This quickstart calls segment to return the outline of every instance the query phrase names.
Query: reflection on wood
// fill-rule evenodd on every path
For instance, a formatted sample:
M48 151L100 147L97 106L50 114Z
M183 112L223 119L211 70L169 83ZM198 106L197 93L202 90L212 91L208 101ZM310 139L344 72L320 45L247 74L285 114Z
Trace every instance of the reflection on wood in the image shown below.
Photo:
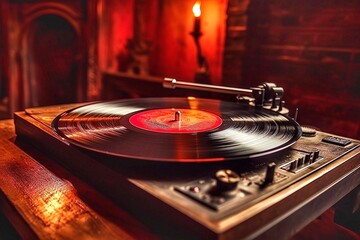
M38 238L43 239L80 239L133 239L138 237L143 233L142 237L146 236L140 224L130 217L128 222L124 221L124 228L113 223L101 216L87 205L83 200L79 198L77 191L69 181L59 178L24 152L14 144L13 124L10 120L0 121L1 136L3 136L0 140L0 187L3 193L2 198L6 197L13 206L7 209L16 208L12 210L18 212L23 220ZM25 226L16 224L15 228L22 237L28 237L32 235L25 229L17 229ZM91 194L95 194L92 201L102 205L103 198L96 195L95 191L87 189ZM103 204L108 207L114 208L115 207L105 201ZM134 228L140 232L134 237ZM6 208L3 205L0 209L6 213ZM1 199L1 202L9 202L5 199ZM129 217L123 214L120 218ZM108 212L103 215L109 215ZM130 226L129 222L134 225Z

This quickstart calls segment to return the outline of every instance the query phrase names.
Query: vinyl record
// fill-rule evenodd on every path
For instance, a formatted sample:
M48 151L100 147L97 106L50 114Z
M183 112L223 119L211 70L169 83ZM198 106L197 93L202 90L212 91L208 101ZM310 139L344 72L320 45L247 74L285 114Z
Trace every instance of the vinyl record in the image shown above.
M178 162L205 162L244 159L262 156L286 148L295 143L301 134L301 128L295 121L288 117L269 110L256 108L235 103L216 100L190 98L160 98L134 99L95 103L70 110L59 115L53 122L53 129L70 143L79 147L102 153L125 158L159 161Z

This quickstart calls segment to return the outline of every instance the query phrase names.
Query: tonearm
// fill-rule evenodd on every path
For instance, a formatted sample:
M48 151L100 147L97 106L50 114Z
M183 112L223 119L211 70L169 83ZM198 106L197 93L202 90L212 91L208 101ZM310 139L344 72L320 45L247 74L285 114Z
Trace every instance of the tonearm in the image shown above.
M282 99L284 94L284 90L282 87L278 87L273 83L264 83L261 85L249 89L221 86L188 82L183 81L179 81L173 78L164 78L163 85L165 88L169 88L174 89L177 87L186 89L206 91L219 93L232 94L236 95L237 99L241 101L246 101L251 104L257 107L262 107L285 114L289 113L287 109L283 108L284 102Z

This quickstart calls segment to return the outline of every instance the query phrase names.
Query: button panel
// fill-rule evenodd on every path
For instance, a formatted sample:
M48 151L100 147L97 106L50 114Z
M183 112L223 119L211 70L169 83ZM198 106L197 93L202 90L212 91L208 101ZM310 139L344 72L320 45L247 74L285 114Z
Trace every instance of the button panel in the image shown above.
M314 138L303 137L295 144L292 147L277 154L266 156L267 161L260 161L252 160L240 162L235 161L224 164L218 168L209 169L209 171L204 170L201 175L194 176L189 182L180 182L172 186L172 189L191 199L212 211L223 212L243 208L260 201L280 191L301 179L306 177L335 160L352 149L359 147L359 143L346 139L335 137L318 132ZM338 147L343 145L346 147ZM251 164L243 164L243 162Z
M294 173L298 173L298 172L303 170L319 161L323 160L325 158L321 156L320 155L320 151L318 150L313 151L315 152L309 153L305 153L298 158L289 162L284 165L281 166L281 169Z
M252 172L240 175L236 182L236 185L230 189L223 189L222 183L219 191L219 179L213 178L205 178L190 182L185 185L175 187L175 190L182 193L191 198L215 210L219 210L228 206L235 202L238 204L245 203L258 196L263 189L275 183L281 182L287 178L286 175L275 171L275 168L271 163L261 175ZM230 169L216 171L218 173L227 173L231 176L234 174ZM270 177L272 177L272 181L270 183Z
M350 140L338 137L330 136L326 137L321 140L324 142L333 144L345 147L346 146L350 144L351 142Z

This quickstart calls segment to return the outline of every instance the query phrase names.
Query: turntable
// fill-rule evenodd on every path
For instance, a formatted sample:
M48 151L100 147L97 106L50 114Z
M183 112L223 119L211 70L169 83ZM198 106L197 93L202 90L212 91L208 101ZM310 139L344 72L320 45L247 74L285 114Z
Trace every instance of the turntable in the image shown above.
M304 226L320 212L324 211L359 184L360 175L359 154L359 141L329 134L301 126L289 116L282 100L283 90L274 84L266 84L250 89L240 89L182 82L165 78L164 86L173 88L179 87L233 94L237 95L237 101L229 102L211 99L185 98L158 98L134 99L34 108L14 114L16 132L19 138L31 139L34 144L73 172L87 181L144 222L164 238L197 239L215 239L264 238L276 235L280 239L289 237Z

